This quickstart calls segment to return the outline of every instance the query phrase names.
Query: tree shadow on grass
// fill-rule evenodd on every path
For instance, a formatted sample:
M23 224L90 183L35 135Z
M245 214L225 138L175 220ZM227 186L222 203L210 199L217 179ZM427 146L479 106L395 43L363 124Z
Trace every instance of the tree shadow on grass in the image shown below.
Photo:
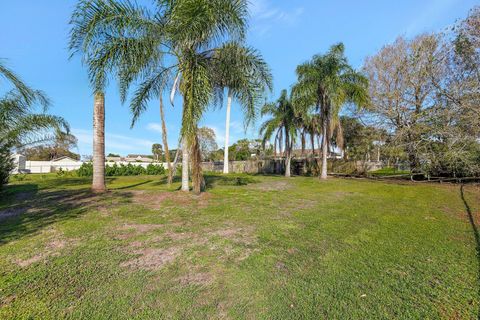
M147 184L152 182L152 180L147 180L145 181L130 185L116 188L112 188L112 190L122 190L129 189L139 186Z
M112 198L110 193L99 195L92 192L88 189L72 190L55 190L39 191L33 186L23 187L24 191L20 191L13 193L13 200L9 206L0 209L0 245L40 232L49 226L59 222L71 219L76 219L91 210L97 209L109 203L104 201ZM122 199L130 196L128 193L122 194Z
M477 275L478 283L477 281L478 289L478 295L480 298L480 234L473 215L472 210L465 197L464 192L464 186L463 184L460 188L460 195L464 205L472 230L475 239L476 245L477 269ZM477 319L480 319L480 310L478 310L477 313Z

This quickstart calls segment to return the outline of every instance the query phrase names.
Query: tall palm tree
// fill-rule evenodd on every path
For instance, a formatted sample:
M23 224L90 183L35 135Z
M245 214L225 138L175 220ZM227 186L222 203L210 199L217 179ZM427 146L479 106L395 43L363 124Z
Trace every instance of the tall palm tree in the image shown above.
M285 160L285 177L291 177L291 163L292 153L295 142L298 127L300 119L287 93L287 90L282 90L280 97L275 103L268 103L263 106L261 112L262 116L270 115L272 117L263 123L260 129L260 133L263 137L263 145L275 134L275 146L278 140L280 147L280 153L282 150L281 141L284 137L285 146L284 150Z
M69 48L72 56L79 53L82 57L82 63L87 66L90 83L92 88L94 97L93 118L93 171L92 190L95 192L106 192L105 175L105 89L107 82L107 73L109 66L106 61L102 61L99 57L102 53L100 49L109 39L108 30L104 29L101 24L94 22L101 18L103 12L108 9L106 5L108 1L94 0L90 1L86 0L79 0L72 14L70 22L71 28L70 33Z
M222 103L225 87L227 90L227 101L224 156L224 167L223 171L226 175L229 171L229 160L228 151L229 145L230 119L232 100L234 99L239 102L243 110L245 117L245 127L256 118L257 110L257 106L264 101L260 98L264 97L264 93L267 89L272 90L272 78L271 71L259 52L254 49L247 47L235 42L225 44L215 51L214 58L215 75L216 97Z
M106 69L116 72L122 96L126 95L129 87L136 80L142 80L131 104L134 122L147 106L143 102L153 94L160 95L169 83L172 87L171 100L179 91L183 98L182 129L183 162L188 161L191 168L194 191L200 192L203 182L200 164L201 159L197 135L197 125L212 99L214 86L214 51L225 42L244 39L248 9L247 0L157 0L152 7L144 7L127 0L80 0L83 12L79 32L81 39L86 39L88 43L97 45L95 53L91 56L93 75ZM182 190L189 191L187 166L183 165Z
M363 75L353 69L348 63L348 61L344 54L344 45L341 43L333 45L327 53L323 55L315 55L312 60L298 66L296 71L298 78L298 82L293 89L293 95L295 103L305 108L310 109L312 108L319 113L321 121L322 141L321 145L322 157L322 162L321 179L327 179L327 156L329 151L330 141L336 130L339 130L339 114L341 107L347 103L352 103L362 106L368 104L368 81Z

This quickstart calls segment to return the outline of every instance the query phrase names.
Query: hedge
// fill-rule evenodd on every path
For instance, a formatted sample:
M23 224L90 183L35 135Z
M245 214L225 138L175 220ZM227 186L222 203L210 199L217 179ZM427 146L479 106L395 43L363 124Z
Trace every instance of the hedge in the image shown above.
M150 164L145 168L141 166L137 165L133 165L129 163L128 165L120 164L121 165L114 164L111 166L106 164L105 171L105 176L125 176L148 175L161 175L165 174L165 168L161 165ZM84 177L88 177L93 176L93 163L83 163L81 167L76 171L78 176Z

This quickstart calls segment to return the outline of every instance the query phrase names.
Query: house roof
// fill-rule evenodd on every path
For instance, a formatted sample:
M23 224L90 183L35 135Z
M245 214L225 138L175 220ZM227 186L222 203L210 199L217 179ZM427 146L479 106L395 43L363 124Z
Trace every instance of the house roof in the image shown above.
M63 156L55 159L50 160L53 162L61 161L62 160L70 160L75 162L79 161L77 160L67 156Z

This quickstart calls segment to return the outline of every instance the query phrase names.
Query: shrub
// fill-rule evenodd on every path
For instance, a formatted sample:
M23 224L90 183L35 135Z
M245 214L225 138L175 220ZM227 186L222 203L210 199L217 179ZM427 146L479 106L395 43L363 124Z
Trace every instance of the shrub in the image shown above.
M161 175L165 174L165 170L162 165L158 165L150 164L145 168L141 166L129 163L128 165L120 164L121 165L114 164L111 166L106 164L105 171L105 176L125 176L150 175ZM76 171L78 176L85 177L89 177L93 176L93 163L83 163L81 167Z
M10 174L14 167L12 156L10 150L10 149L6 144L0 143L0 189L2 189L3 185L7 184L9 179Z
M76 170L77 175L81 177L89 177L93 176L93 164L90 162L86 162L82 164L80 168Z
M161 165L159 165L149 164L146 169L148 175L161 175L166 173L165 168Z

